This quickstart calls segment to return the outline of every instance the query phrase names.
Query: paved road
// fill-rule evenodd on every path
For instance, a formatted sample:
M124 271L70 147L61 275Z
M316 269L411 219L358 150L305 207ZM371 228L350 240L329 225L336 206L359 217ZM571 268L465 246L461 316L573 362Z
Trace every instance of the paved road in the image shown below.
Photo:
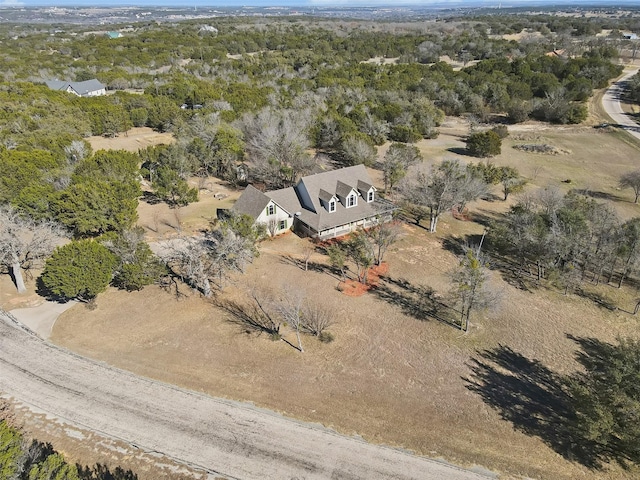
M624 129L636 138L640 139L640 126L635 120L624 113L619 100L624 90L625 82L632 76L639 72L637 69L626 74L608 88L603 96L602 101L603 108L612 119L614 124Z
M54 346L17 327L0 310L0 392L37 412L43 412L65 423L125 441L146 451L160 453L181 463L232 479L356 479L487 480L486 476L389 448L372 445L358 439L344 436L322 427L290 420L272 412L256 408L251 405L214 398L144 378L74 354Z

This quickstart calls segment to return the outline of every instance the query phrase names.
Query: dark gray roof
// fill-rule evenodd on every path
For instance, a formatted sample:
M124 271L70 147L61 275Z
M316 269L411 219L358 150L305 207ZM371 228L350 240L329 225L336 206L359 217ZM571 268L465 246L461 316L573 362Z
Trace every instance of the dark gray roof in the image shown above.
M232 211L239 214L245 214L250 216L256 220L260 214L266 207L270 201L269 197L251 185L248 185L244 191L232 207Z
M318 232L374 216L395 209L394 205L389 202L383 202L375 201L367 204L366 198L359 197L356 206L348 208L338 201L335 212L329 212L320 205L320 191L335 192L339 187L344 197L353 189L357 190L359 182L369 185L373 183L364 165L353 166L304 177L298 183L303 183L313 203L316 213L301 207L300 220L314 229Z
M76 82L72 83L72 88L81 95L85 95L93 91L97 91L106 88L105 85L100 82L96 79L92 79L86 81L80 82Z
M323 201L327 203L329 203L334 196L334 194L328 192L322 189L320 189L319 194L319 198Z
M265 194L270 198L281 208L293 216L303 208L294 188L294 186L282 189L268 192Z
M370 190L373 185L362 180L358 180L357 185L357 189L361 192L367 192Z
M105 85L100 82L96 79L92 79L87 81L77 82L70 82L55 80L45 82L48 87L53 90L59 90L66 91L69 86L76 92L80 95L84 96L91 92L100 90L105 88Z
M338 180L334 189L335 193L338 197L345 198L349 195L354 188L354 186L353 185L349 185L339 180Z
M352 189L358 191L367 191L372 187L372 182L364 165L359 165L308 176L302 178L297 186L263 193L249 184L232 209L236 213L247 214L256 219L271 200L291 215L297 216L299 220L318 232L372 217L376 215L391 212L397 207L390 202L378 199L368 204L365 198L359 196L355 207L346 208L341 202L337 202L335 212L330 212L321 206L320 199L328 202L335 194L336 190L340 188L346 197ZM303 206L299 195L303 184L310 196L315 211Z
M52 81L47 81L45 82L48 87L53 90L66 90L66 88L71 84L68 82L56 80L50 80Z

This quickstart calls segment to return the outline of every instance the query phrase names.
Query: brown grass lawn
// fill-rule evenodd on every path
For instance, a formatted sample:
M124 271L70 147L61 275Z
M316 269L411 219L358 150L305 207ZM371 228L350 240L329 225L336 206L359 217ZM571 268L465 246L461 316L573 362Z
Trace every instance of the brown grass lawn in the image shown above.
M430 235L420 228L406 224L403 237L388 254L389 273L379 287L359 297L347 297L336 289L339 280L324 269L301 270L291 259L301 256L307 241L290 234L262 244L260 257L219 296L242 301L251 285L304 289L307 296L322 300L335 311L334 342L326 344L304 336L305 353L299 353L284 342L251 333L234 322L230 314L182 286L182 298L152 286L136 294L112 290L99 296L95 311L76 305L59 319L53 331L53 342L78 352L148 376L218 396L250 401L290 416L330 426L346 434L358 434L373 442L402 446L431 457L440 457L464 465L478 464L513 478L575 479L582 478L639 478L639 470L626 471L612 464L597 472L565 458L553 435L563 435L563 422L547 427L544 419L530 417L535 407L555 406L540 377L544 372L569 373L578 368L573 356L579 347L568 335L614 341L617 336L638 336L638 319L621 310L610 311L587 299L542 288L519 289L506 282L499 270L491 271L491 284L502 293L502 301L495 309L477 314L467 335L425 313L424 290L430 287L441 297L448 289L447 273L457 263L454 255L442 247L444 241L482 232L480 224L455 220L447 216L440 221L438 235ZM552 127L533 124L514 127L495 163L516 166L529 180L531 189L553 184L565 190L579 188L612 202L625 219L637 215L640 207L632 204L631 192L616 189L618 175L637 166L640 150L615 132L599 131L589 127ZM218 206L228 206L238 195L221 184L209 185L200 202L179 211L182 231L189 232L207 224ZM428 163L449 157L471 160L460 153L466 128L461 122L447 121L438 139L419 143ZM164 206L140 204L140 221L150 239L178 234L175 214ZM502 353L507 360L499 367L490 362L476 372L488 375L483 395L470 388L479 379L472 368L486 350ZM636 290L600 286L595 293L624 309L633 308ZM510 147L515 143L548 143L568 153L552 156L523 153ZM470 206L471 216L501 214L511 202L479 201ZM316 252L311 263L324 264L327 258ZM214 195L221 192L231 195L219 201ZM510 420L506 419L513 410L519 413ZM291 331L285 337L293 342Z

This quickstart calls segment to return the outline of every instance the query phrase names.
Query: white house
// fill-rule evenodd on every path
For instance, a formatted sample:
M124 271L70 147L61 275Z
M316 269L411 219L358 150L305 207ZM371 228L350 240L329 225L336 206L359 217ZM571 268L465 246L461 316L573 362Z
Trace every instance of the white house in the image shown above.
M48 87L53 90L65 91L82 97L86 97L106 95L106 86L96 79L92 79L87 81L77 82L69 82L54 80L45 82Z
M379 198L366 169L363 165L354 166L302 177L296 186L262 193L250 184L232 208L235 213L250 215L258 223L266 224L269 231L273 234L281 233L290 228L303 235L323 239L338 237L349 233L359 228L367 228L379 222L389 220L397 207L390 202Z
M293 215L288 212L275 201L266 194L260 191L251 185L248 185L244 192L235 204L232 210L237 213L246 214L254 218L256 224L264 224L270 235L274 236L290 230L293 224Z

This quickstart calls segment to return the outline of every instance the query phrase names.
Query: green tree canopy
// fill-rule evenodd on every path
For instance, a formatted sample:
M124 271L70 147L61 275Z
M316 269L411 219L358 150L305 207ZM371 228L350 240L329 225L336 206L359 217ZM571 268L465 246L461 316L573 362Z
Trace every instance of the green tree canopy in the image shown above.
M44 286L52 295L67 300L75 299L83 301L89 301L105 290L112 278L114 271L118 264L118 258L100 243L89 239L85 240L74 241L55 250L51 257L47 261L41 279Z
M502 141L500 137L496 132L489 130L489 131L474 133L469 136L466 141L467 149L471 155L479 157L489 157L501 154L501 147Z
M52 203L52 208L58 221L73 231L76 236L94 236L110 231L118 231L133 225L137 218L137 197L118 183L114 183L102 180L87 179L79 183L75 183L65 190L58 192Z

